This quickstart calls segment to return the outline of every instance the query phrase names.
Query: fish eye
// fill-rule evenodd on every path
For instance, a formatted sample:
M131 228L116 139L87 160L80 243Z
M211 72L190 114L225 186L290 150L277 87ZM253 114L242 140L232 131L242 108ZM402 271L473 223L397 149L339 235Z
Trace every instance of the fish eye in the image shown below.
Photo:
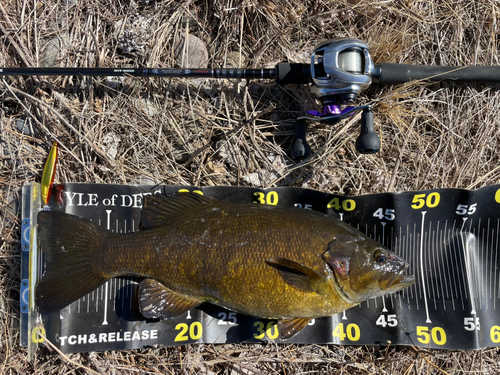
M374 254L374 258L377 263L383 263L385 262L387 257L385 252L381 250L376 250Z

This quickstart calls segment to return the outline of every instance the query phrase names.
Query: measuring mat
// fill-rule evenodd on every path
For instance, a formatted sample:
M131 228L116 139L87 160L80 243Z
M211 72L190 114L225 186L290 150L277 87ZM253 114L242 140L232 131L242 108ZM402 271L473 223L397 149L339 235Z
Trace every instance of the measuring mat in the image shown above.
M224 201L297 207L297 216L306 208L334 215L384 245L410 263L408 274L416 275L416 283L400 292L368 300L353 308L330 317L314 319L295 336L287 340L279 340L276 321L253 318L206 303L174 319L146 321L139 312L137 297L139 277L119 277L112 280L60 311L40 316L35 306L34 288L42 270L42 256L37 247L36 220L41 209L41 185L34 183L23 188L21 315L21 345L28 346L31 354L47 339L66 353L140 348L191 343L227 343L244 342L327 343L357 345L413 345L426 348L475 349L500 345L500 267L499 244L500 218L500 185L484 187L474 191L455 189L439 189L415 192L389 193L350 197L297 188L282 187L262 190L253 188L231 187L132 186L71 183L54 187L49 204L50 210L65 212L93 221L110 230L121 233L140 231L141 208L147 195L191 191Z

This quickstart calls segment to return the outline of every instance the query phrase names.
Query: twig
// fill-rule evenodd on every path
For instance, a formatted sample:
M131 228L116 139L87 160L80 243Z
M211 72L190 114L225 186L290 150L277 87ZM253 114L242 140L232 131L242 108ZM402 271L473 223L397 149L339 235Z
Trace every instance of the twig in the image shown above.
M88 173L93 173L96 178L100 180L85 164L83 161L82 161L70 150L59 140L41 123L38 120L37 123L59 143L60 147L66 151L76 160L81 164L83 168L87 170ZM3 80L4 85L18 101L28 113L29 111L19 99L15 94L14 91L23 95L33 100L39 104L41 104L46 108L51 108L46 105L41 101L36 98L32 97L32 96L10 86Z
M32 62L30 60L25 53L21 48L11 36L9 32L7 31L2 23L0 23L0 31L6 36L17 52L25 65L28 66L33 66ZM14 27L10 21L10 20L2 4L2 2L0 2L0 10L7 24L13 29L14 29ZM27 49L23 46L24 50L26 50Z
M95 371L76 362L72 360L68 357L61 351L43 335L40 333L38 333L41 338L43 338L43 343L48 346L60 355L61 358L68 363L69 363L88 372L88 373L97 375L101 375L101 374Z
M4 79L3 81L5 89L6 87L11 93L15 92L35 102L46 109L50 111L65 125L77 135L81 138L86 141L89 146L102 158L107 162L110 166L115 167L115 163L107 157L106 153L97 146L90 141L87 137L82 134L72 125L66 120L53 108L37 98L20 90L10 86Z

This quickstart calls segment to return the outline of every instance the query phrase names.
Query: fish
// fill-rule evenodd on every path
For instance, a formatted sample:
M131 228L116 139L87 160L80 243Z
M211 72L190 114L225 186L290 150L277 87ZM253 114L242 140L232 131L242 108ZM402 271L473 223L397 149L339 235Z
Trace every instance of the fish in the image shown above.
M259 318L276 319L281 339L291 338L303 329L311 319L330 316L355 306L368 299L399 291L415 283L415 276L406 274L409 264L390 250L334 216L312 210L247 203L232 203L220 201L195 193L178 193L170 196L158 194L146 197L141 213L141 229L132 233L115 233L79 217L56 211L43 211L38 214L38 237L44 257L44 271L35 291L36 303L41 313L61 309L90 292L112 278L120 276L137 276L142 278L138 288L139 310L145 319L170 319L208 302L235 312Z

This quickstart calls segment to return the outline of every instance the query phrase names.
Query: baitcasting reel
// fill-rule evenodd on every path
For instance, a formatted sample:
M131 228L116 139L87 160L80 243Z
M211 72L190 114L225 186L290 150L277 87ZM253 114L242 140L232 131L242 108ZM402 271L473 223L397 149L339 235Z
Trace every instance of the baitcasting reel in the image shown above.
M368 50L368 44L355 39L336 39L321 44L312 52L310 67L310 74L312 81L311 92L321 103L323 112L313 111L308 111L309 116L298 118L295 135L291 151L292 158L299 159L309 156L310 149L305 138L305 119L333 124L344 118L352 115L357 112L362 111L361 120L361 132L356 141L356 149L362 153L374 153L380 150L380 140L374 129L374 117L370 106L348 106L356 100L358 94L368 88L372 82L372 74L374 70L374 65Z

